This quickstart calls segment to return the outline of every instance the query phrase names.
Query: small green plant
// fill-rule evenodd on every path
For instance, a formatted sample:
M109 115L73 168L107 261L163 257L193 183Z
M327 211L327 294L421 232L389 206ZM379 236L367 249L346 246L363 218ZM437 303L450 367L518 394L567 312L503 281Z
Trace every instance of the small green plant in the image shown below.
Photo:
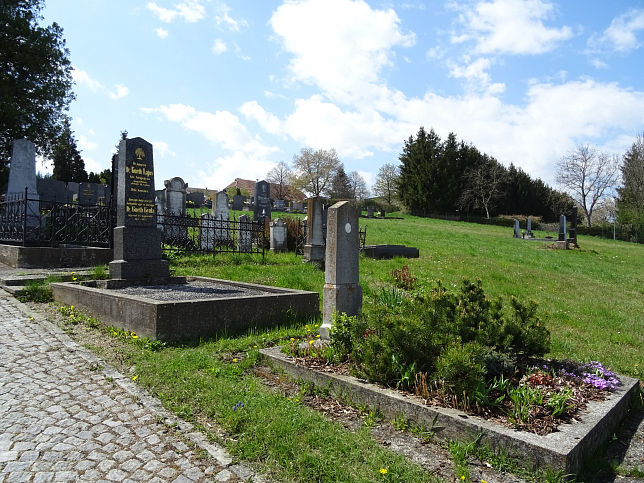
M522 385L509 389L508 395L512 403L512 408L509 412L508 417L509 421L516 426L519 426L529 420L532 411L535 406L543 405L544 399L544 394L539 390L526 385Z
M53 301L53 293L47 281L38 280L36 281L28 281L18 297L21 302L30 302L45 303Z
M398 380L396 383L396 389L400 389L409 388L412 384L414 380L416 371L415 372L416 365L415 361L408 365L403 364L399 362L395 354L392 354L392 364L394 372L398 375Z
M417 280L417 278L412 275L407 265L406 265L399 269L393 269L392 274L395 286L399 288L405 290L410 291L414 290Z
M107 279L109 276L108 270L106 265L98 265L93 268L92 273L92 278L95 280L100 280Z
M565 387L561 391L557 393L551 394L546 402L546 406L550 408L554 417L558 417L564 414L568 410L573 408L574 406L570 403L573 396L571 388Z
M394 428L400 431L405 431L409 430L410 426L408 421L406 419L404 413L400 413L393 418L392 424Z

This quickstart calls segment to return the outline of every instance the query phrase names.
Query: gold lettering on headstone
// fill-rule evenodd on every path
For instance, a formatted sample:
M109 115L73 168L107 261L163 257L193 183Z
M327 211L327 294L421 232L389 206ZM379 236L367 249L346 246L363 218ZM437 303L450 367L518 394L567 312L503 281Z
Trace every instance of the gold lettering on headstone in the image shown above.
M126 166L125 170L126 176L126 186L128 187L125 206L126 215L129 220L135 222L152 222L154 219L155 211L154 198L153 200L154 187L152 186L153 172L145 162L141 162L145 156L145 151L141 148L136 148L135 153L136 159L132 160L131 164Z

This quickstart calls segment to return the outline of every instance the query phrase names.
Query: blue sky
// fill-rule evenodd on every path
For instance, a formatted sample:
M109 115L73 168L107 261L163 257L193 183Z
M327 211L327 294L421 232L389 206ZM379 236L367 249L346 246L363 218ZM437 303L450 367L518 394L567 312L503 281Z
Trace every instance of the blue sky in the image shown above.
M179 0L134 1L130 0L46 0L45 21L62 25L74 70L76 100L71 104L72 127L89 172L107 168L123 129L154 144L155 184L161 189L164 180L179 175L192 187L221 189L236 178L262 179L279 160L289 163L302 147L336 149L347 172L359 171L371 185L383 163L397 163L404 141L421 127L432 128L444 139L450 131L506 165L513 164L553 185L555 162L579 144L593 144L606 151L621 155L644 129L644 5L641 1L569 0L376 1L348 0L257 1Z

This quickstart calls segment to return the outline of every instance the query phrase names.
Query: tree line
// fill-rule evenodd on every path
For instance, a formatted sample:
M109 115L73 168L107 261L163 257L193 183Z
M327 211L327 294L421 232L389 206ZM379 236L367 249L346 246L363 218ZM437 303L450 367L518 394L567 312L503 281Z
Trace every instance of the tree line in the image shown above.
M378 174L374 191L389 200L395 198L412 214L420 216L460 212L490 217L502 214L525 214L542 217L543 221L555 221L561 213L572 212L573 200L566 194L551 188L539 179L534 179L524 171L512 164L507 168L492 157L480 152L475 146L458 140L455 134L451 132L444 141L432 128L428 133L422 126L415 136L410 136L405 142L399 158L400 166L386 165Z

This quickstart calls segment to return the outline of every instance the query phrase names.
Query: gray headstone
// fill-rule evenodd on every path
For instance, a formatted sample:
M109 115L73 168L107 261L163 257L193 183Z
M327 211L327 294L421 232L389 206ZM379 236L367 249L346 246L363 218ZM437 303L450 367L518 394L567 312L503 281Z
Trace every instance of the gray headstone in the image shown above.
M287 227L283 220L278 218L270 224L270 250L275 252L279 252L286 251L287 247Z
M205 250L210 251L214 249L215 233L212 216L208 213L203 213L200 218L200 222L199 241L201 250Z
M117 225L114 229L114 259L109 265L111 279L135 280L167 279L169 275L168 261L161 259L161 234L157 229L155 201L153 153L152 145L141 138L120 140L118 159L117 199L116 204Z
M187 194L186 190L188 185L181 177L174 177L164 182L166 193L166 212L171 215L182 216L186 214L186 198Z
M51 178L39 178L37 181L37 189L41 200L46 202L63 203L69 203L73 201L72 194L67 188L67 183Z
M270 184L265 181L260 181L255 184L254 220L258 220L261 216L268 220L272 219L271 218Z
M243 210L246 199L245 197L241 195L240 191L238 190L237 194L233 196L232 209L238 211L239 211Z
M375 210L373 206L368 206L367 209L367 217L369 218L373 218L374 216L374 212Z
M560 215L559 231L558 238L559 241L566 241L566 219L565 215Z
M231 239L230 233L229 218L228 196L225 191L221 191L216 194L216 199L212 209L214 220L214 228L215 226L214 234L215 242L219 244L229 244Z
M284 211L286 207L286 204L284 200L276 200L275 203L275 210L278 211Z
M359 282L359 235L358 212L349 201L341 201L329 208L327 231L325 271L325 284L323 290L323 321L320 331L321 338L329 340L334 312L343 313L352 316L360 312L362 305L362 292Z
M531 219L529 216L527 219L527 226L525 234L525 237L529 238L533 238L533 236L531 228Z
M67 182L67 188L70 193L71 193L72 199L73 201L77 201L78 199L80 188L80 183L76 182Z
M520 232L520 228L519 221L518 219L514 219L514 232L513 237L515 238L519 238L521 237Z
M304 249L303 260L311 262L319 262L323 261L325 252L324 247L322 200L320 197L313 197L308 199L307 230L307 237Z
M570 227L569 237L573 242L576 246L577 244L577 231L578 213L578 209L575 205L575 207L573 207L572 216L571 229Z
M79 184L78 198L77 199L79 204L84 205L96 205L100 203L105 204L109 203L109 187L99 183L90 183L84 182Z
M26 210L26 223L28 227L35 227L40 226L40 219L39 198L37 187L35 164L35 145L30 141L26 139L14 140L10 168L6 199L24 199L26 189L27 193Z
M204 194L200 192L189 192L191 193L187 193L186 198L187 202L191 202L195 205L194 206L198 208L202 206L204 202L205 198Z
M239 252L248 252L252 251L252 221L248 215L241 215L238 220L239 229L238 232L237 244L237 248Z

